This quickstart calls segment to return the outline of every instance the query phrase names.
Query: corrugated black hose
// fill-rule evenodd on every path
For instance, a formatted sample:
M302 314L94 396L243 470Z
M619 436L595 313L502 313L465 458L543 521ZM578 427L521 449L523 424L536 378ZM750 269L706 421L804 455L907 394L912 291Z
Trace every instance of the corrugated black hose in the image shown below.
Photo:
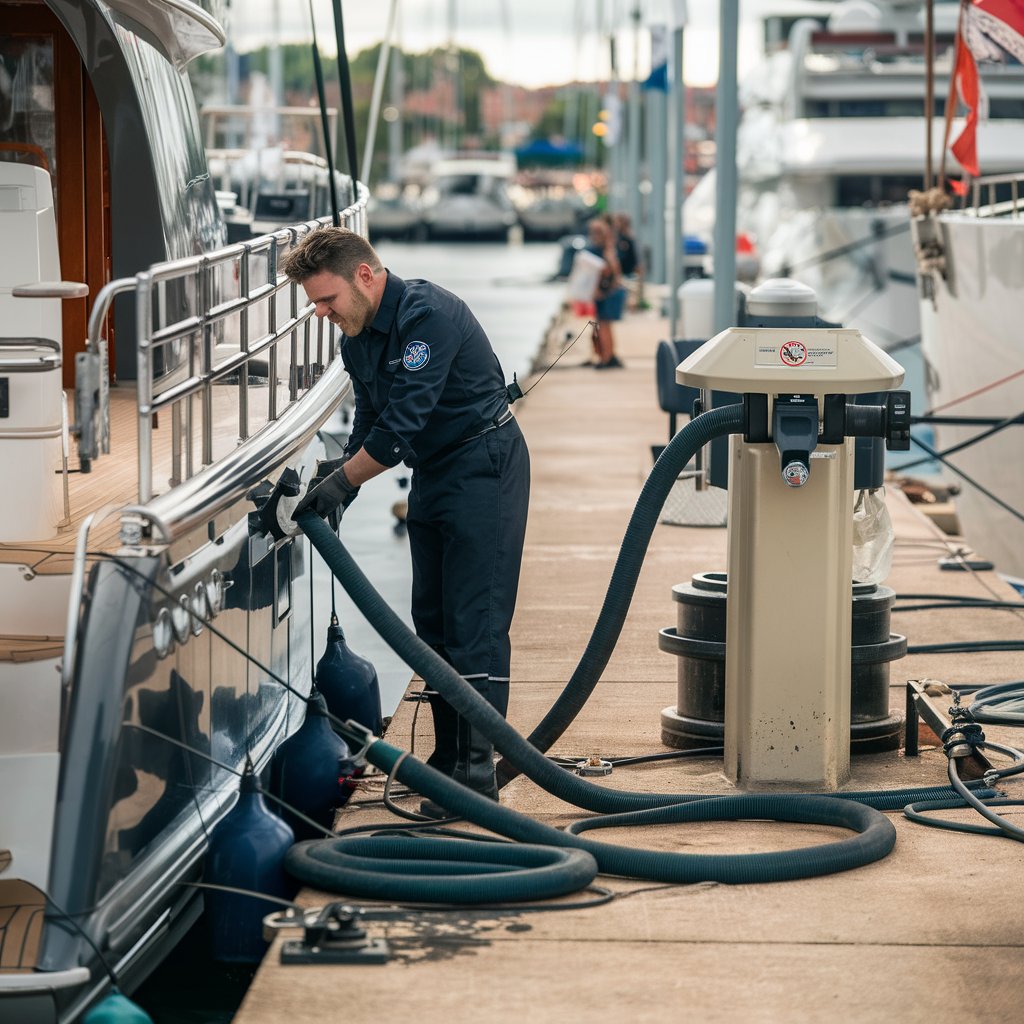
M615 648L653 532L672 487L685 467L701 448L716 438L740 432L744 422L743 405L737 404L710 410L691 420L673 438L661 454L644 484L631 516L594 629L574 672L559 697L529 736L530 744L545 753L578 715L594 690ZM506 756L497 766L498 785L503 786L518 773Z
M650 851L595 842L547 826L478 795L402 751L352 726L346 740L357 745L367 739L366 760L454 813L518 842L581 849L593 855L601 872L661 882L718 881L736 883L788 880L853 868L883 858L893 847L896 829L879 811L899 809L912 801L952 797L949 787L858 793L731 796L616 791L568 773L541 753L568 727L593 690L613 650L633 592L650 537L671 486L694 453L713 438L742 428L742 407L730 406L703 414L685 426L662 453L639 497L597 623L579 665L555 704L528 741L426 644L416 637L373 588L330 527L313 512L298 517L299 524L357 606L391 648L457 711L488 737L510 765L509 777L521 771L550 793L578 807L613 815L607 819L589 819L578 830L616 824L753 819L810 822L852 829L857 834L842 841L794 851L726 856ZM310 884L369 895L353 888L351 873L335 861L353 839L333 839L300 844L289 854L288 869ZM424 878L418 898L428 900L437 881L431 873ZM517 897L504 891L490 894L490 900L536 898L528 891ZM389 891L373 881L373 892Z

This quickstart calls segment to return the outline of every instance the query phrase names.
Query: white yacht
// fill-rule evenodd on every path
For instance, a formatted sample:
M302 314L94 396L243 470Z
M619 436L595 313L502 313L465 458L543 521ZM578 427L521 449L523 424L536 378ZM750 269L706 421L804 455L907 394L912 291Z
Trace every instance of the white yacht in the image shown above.
M914 237L920 261L922 345L929 367L929 402L939 416L977 418L982 422L936 426L939 447L945 449L992 430L991 422L1011 419L1024 413L1021 316L1024 305L1024 173L978 179L964 209L928 213L914 219ZM1014 423L947 457L950 463L971 479L950 475L961 486L955 505L965 538L1002 573L1024 580L1024 474L1020 471L1024 449L1024 425Z
M477 152L457 155L440 160L433 166L429 182L422 196L422 215L427 237L434 238L505 240L517 218L509 190L516 169L514 158L502 153Z
M250 105L205 105L200 112L201 129L210 173L220 198L230 197L230 202L225 203L230 240L261 235L279 228L328 215L331 209L330 169L326 156L319 108L278 106L257 103ZM330 152L337 152L337 109L326 109ZM348 179L335 170L336 186L341 195L348 186ZM232 226L242 222L245 229L233 233Z
M922 3L846 0L833 8L826 21L803 17L790 28L787 46L774 53L741 85L743 111L738 140L737 230L755 238L763 277L794 276L816 289L823 316L861 329L905 360L920 334L914 263L906 201L909 190L922 188L926 149L924 11ZM988 115L978 127L978 148L985 174L1016 169L1024 147L1024 67L1012 63L984 65L981 72L988 98ZM936 38L935 115L932 126L933 159L938 168L958 4L939 1L935 7ZM711 238L714 218L714 176L709 172L687 200L683 218L688 232ZM955 178L963 172L953 160L949 171ZM959 117L954 123L954 139L963 125Z

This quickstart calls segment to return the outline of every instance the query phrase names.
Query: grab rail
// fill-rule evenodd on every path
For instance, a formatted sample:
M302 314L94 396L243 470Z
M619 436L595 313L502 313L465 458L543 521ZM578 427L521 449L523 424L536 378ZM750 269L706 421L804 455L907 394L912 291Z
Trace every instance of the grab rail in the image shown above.
M121 540L125 545L134 546L148 542L169 544L208 521L215 511L229 507L267 477L272 470L286 462L309 443L352 387L340 360L335 360L299 403L292 403L278 420L269 423L242 445L214 465L147 503L122 508Z
M90 315L86 350L76 356L75 427L82 470L88 473L93 459L110 450L110 406L107 344L102 328L116 297L134 291L137 346L137 500L121 524L126 537L140 536L139 519L151 523L162 541L174 540L204 517L207 521L237 499L237 488L217 483L217 474L269 470L292 450L281 432L269 429L316 389L316 398L298 415L288 417L286 428L308 441L348 391L347 377L339 366L340 334L335 325L314 318L314 309L297 285L278 273L279 260L312 231L333 223L328 216L204 254L158 264L132 277L113 280L98 293ZM153 476L155 469L154 436L158 415L170 419L170 475L167 488L159 498ZM237 423L232 451L215 453L214 398L232 397ZM357 201L339 214L342 225L365 236L368 189L356 182ZM265 414L254 424L253 387L265 392Z
M62 364L60 345L51 339L32 337L20 337L16 338L0 338L0 350L9 349L36 349L43 348L50 349L52 353L16 359L0 359L0 372L7 373L30 372L42 372L60 368Z
M279 259L311 232L332 222L326 217L208 253L155 266L135 277L137 340L138 504L124 514L124 538L140 537L139 519L155 524L166 543L212 517L228 505L313 436L347 392L347 377L339 364L340 334L335 325L314 318L314 309L297 284L278 274ZM215 459L214 397L229 394L234 386L237 427L234 450ZM154 481L153 433L159 413L171 420L171 473L168 491L157 497ZM341 224L365 236L368 190L357 184L358 201L341 213ZM265 389L266 421L253 431L253 381ZM171 321L165 317L169 291L177 287L185 314ZM231 481L257 477L245 486Z
M1018 173L985 176L975 179L972 183L972 205L966 210L970 215L982 218L1010 214L1015 220L1021 215L1021 195L1024 190L1024 173ZM997 200L997 190L1000 185L1010 185L1010 198L1006 200ZM982 193L988 201L982 206Z

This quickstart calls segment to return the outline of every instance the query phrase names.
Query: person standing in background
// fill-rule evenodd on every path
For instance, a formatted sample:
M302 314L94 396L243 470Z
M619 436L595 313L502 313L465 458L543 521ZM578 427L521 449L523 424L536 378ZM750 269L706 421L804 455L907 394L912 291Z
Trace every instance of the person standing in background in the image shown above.
M595 369L620 368L624 365L615 353L615 345L612 324L622 318L626 293L621 281L621 271L612 230L603 219L594 219L588 226L589 243L585 249L603 260L604 264L594 294L597 322L593 336L596 358Z
M620 265L621 273L624 278L635 278L637 286L631 308L635 308L643 304L643 283L644 265L640 255L639 247L633 234L631 220L628 214L618 213L613 216L612 221L616 239L616 251Z

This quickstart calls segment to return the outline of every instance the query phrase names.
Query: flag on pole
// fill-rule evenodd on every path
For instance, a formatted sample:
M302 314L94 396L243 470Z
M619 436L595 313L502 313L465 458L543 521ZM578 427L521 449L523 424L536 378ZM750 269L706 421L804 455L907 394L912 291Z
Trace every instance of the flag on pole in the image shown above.
M1018 61L1024 64L1024 0L972 0L965 11L964 36L967 45L977 60L1000 61L1004 59L1004 51L1012 55Z
M978 162L976 133L979 116L980 86L976 62L971 49L966 45L959 45L957 49L955 75L957 91L963 104L967 109L966 123L961 133L951 146L951 150L967 174L977 178L980 174Z
M977 61L1004 62L1006 52L1024 64L1024 0L972 0L963 7L954 76L957 91L963 104L967 109L966 123L960 135L950 148L967 174L976 177L980 174L977 150L977 126L980 116L988 105L978 74ZM966 183L951 183L954 190L961 194L966 193Z
M668 33L665 25L653 25L650 29L651 51L651 74L642 82L642 89L655 91L668 92Z

